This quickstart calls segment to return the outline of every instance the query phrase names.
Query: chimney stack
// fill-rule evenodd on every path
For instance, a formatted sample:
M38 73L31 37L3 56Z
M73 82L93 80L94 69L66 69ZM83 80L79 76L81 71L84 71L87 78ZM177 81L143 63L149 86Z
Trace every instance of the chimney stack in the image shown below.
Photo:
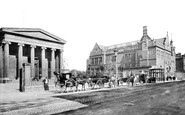
M143 36L146 36L147 34L147 26L143 26Z

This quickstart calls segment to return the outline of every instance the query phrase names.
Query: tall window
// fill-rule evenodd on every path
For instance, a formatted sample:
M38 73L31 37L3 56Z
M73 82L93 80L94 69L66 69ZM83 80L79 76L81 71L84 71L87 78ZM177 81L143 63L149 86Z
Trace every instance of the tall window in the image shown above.
M112 56L112 62L116 62L116 56Z
M129 54L129 62L131 62L131 54Z
M102 61L102 57L99 57L99 65Z
M94 58L91 58L91 64L94 65Z
M98 57L96 57L95 60L95 65L98 65Z

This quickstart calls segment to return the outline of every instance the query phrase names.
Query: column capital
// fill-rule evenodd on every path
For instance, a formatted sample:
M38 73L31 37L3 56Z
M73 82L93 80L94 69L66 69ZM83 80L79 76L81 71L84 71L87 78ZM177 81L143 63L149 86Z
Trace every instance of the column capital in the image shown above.
M47 48L43 46L41 48L42 50L46 50Z
M51 48L52 51L56 51L56 49L55 48Z
M63 49L59 49L62 54L64 50Z
M11 44L11 42L9 41L3 40L2 43L7 44Z
M22 43L18 43L19 46L24 46L24 44Z
M31 48L36 48L36 45L30 45Z

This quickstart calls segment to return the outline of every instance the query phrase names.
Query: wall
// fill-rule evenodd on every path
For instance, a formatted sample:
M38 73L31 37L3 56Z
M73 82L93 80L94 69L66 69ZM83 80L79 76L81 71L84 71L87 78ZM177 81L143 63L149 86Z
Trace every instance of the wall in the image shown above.
M17 69L17 60L16 56L12 55L10 55L9 58L9 68L10 66L9 71L9 77L12 81L13 80L16 78L17 72L16 67Z
M17 57L14 55L9 55L9 77L11 80L15 80L15 79L17 75ZM22 63L28 63L28 58L26 57L22 57Z
M176 61L176 71L181 71L181 73L184 69L182 68L184 67L183 62L183 58L177 58Z

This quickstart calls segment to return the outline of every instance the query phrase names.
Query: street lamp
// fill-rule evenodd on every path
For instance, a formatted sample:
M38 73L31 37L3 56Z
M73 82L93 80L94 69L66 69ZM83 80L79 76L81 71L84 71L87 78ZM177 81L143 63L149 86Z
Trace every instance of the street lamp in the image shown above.
M118 86L118 70L117 59L118 49L116 47L114 50L116 62L115 61L116 65L115 64L116 68L115 66L116 69L116 86Z

